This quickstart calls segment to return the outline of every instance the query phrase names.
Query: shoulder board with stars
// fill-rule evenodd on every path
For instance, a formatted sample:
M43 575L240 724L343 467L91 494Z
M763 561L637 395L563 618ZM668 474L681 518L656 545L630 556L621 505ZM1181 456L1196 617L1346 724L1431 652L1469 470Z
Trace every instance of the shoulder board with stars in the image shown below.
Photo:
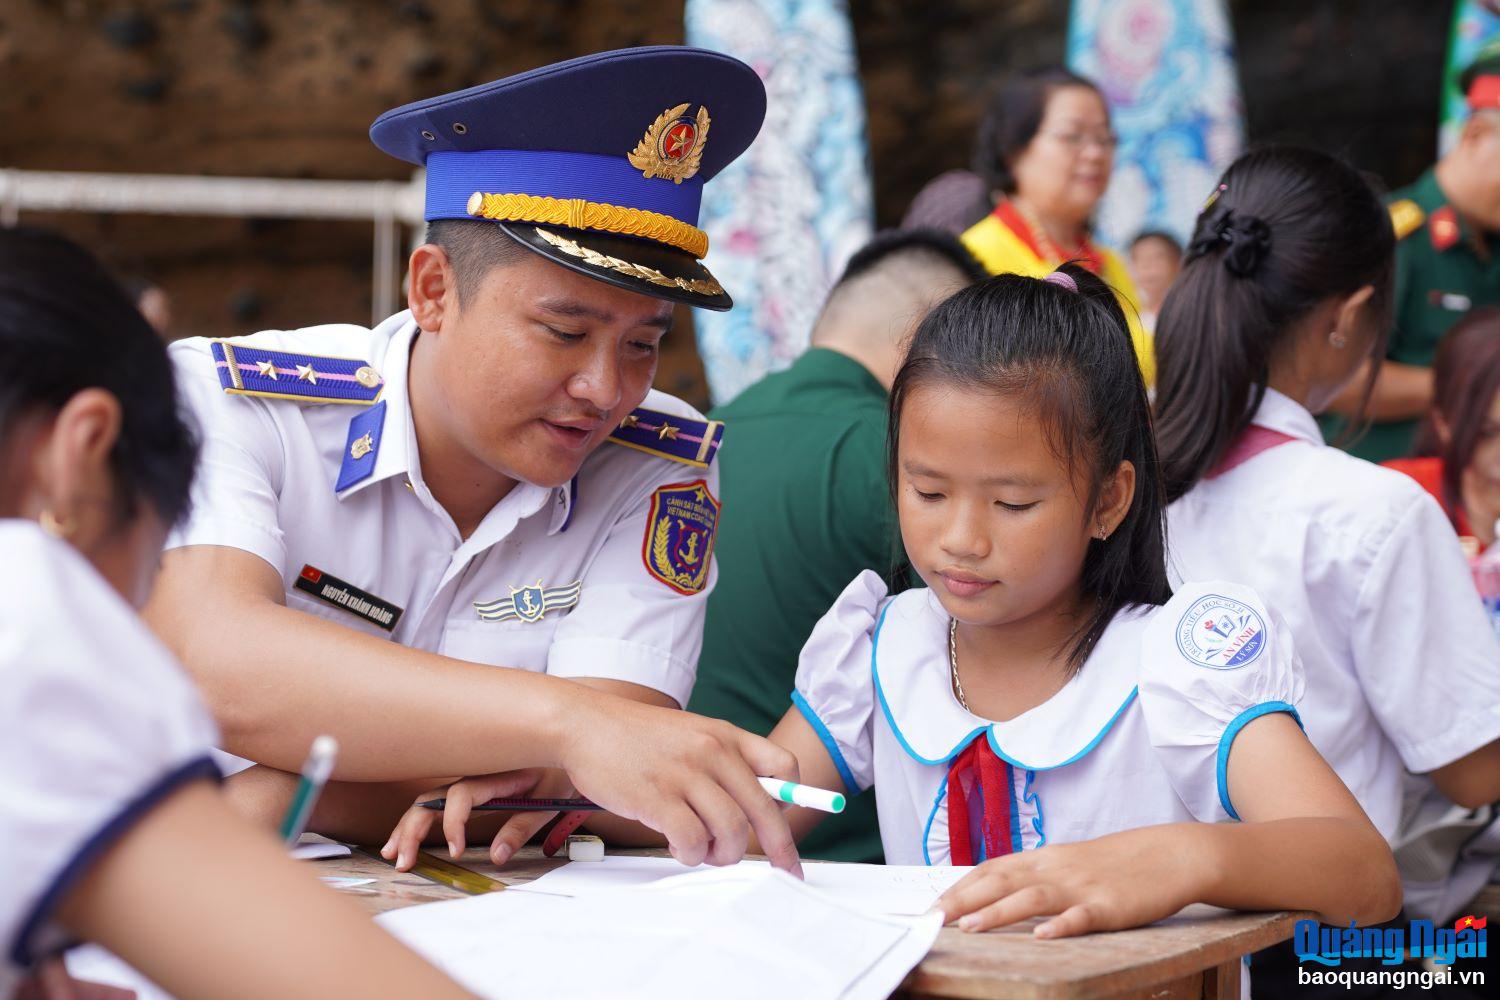
M644 408L636 408L607 439L614 443L696 467L708 468L722 440L724 426L721 421L694 419Z
M212 356L221 385L226 393L311 403L336 403L368 406L380 396L385 382L378 372L366 362L356 359L336 358L264 349L222 340L211 343Z
M1388 207L1396 237L1398 241L1409 235L1422 225L1426 217L1424 212L1417 203L1409 199L1402 199L1392 203Z

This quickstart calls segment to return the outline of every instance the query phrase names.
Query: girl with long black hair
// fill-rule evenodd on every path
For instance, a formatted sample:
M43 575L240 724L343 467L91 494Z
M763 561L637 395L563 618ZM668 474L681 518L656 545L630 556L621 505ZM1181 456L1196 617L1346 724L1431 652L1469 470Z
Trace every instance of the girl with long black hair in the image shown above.
M1165 300L1158 322L1157 437L1169 506L1169 567L1175 580L1230 578L1251 585L1284 615L1305 666L1308 685L1302 715L1309 736L1388 840L1398 838L1405 771L1428 774L1442 794L1471 809L1500 798L1500 651L1475 592L1453 528L1437 503L1412 480L1324 445L1315 417L1349 384L1365 360L1383 356L1383 333L1389 326L1394 238L1387 212L1362 176L1333 157L1303 148L1271 147L1246 154L1231 165L1199 219L1182 271ZM1447 870L1406 870L1408 905L1436 917L1466 899L1447 899ZM1481 886L1492 864L1472 876Z

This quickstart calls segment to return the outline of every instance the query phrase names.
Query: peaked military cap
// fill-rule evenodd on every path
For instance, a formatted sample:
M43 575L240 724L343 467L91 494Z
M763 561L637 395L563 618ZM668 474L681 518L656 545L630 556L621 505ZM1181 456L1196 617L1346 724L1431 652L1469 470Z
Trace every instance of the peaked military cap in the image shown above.
M651 46L597 53L394 109L377 118L370 131L375 145L393 156L426 167L426 219L490 219L523 246L567 268L632 291L715 310L728 310L733 301L700 261L708 251L708 237L697 226L703 185L743 152L759 132L766 109L765 89L755 71L741 61L720 53L683 46Z

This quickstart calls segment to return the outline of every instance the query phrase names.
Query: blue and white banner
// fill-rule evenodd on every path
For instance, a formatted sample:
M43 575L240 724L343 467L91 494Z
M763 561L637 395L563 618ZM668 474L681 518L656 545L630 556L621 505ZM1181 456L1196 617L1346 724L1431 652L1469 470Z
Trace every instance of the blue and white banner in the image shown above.
M1100 241L1121 250L1142 229L1166 230L1186 242L1195 218L1224 168L1243 150L1244 141L1243 109L1225 0L1074 0L1068 35L1068 65L1097 82L1105 94L1119 139L1112 181L1095 222Z
M700 225L711 237L706 263L736 301L727 313L696 312L693 320L713 402L720 405L765 374L788 366L804 350L824 297L850 255L871 237L873 226L873 200L865 133L865 117L851 23L844 0L686 0L686 42L736 56L755 68L768 88L768 111L763 131L747 152L705 187Z

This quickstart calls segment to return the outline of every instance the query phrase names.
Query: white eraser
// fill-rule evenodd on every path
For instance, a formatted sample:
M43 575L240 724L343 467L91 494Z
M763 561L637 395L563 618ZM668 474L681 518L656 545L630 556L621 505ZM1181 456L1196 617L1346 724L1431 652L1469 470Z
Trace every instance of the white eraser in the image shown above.
M570 861L602 861L605 855L604 844L601 838L591 835L572 835L567 838L567 853Z

